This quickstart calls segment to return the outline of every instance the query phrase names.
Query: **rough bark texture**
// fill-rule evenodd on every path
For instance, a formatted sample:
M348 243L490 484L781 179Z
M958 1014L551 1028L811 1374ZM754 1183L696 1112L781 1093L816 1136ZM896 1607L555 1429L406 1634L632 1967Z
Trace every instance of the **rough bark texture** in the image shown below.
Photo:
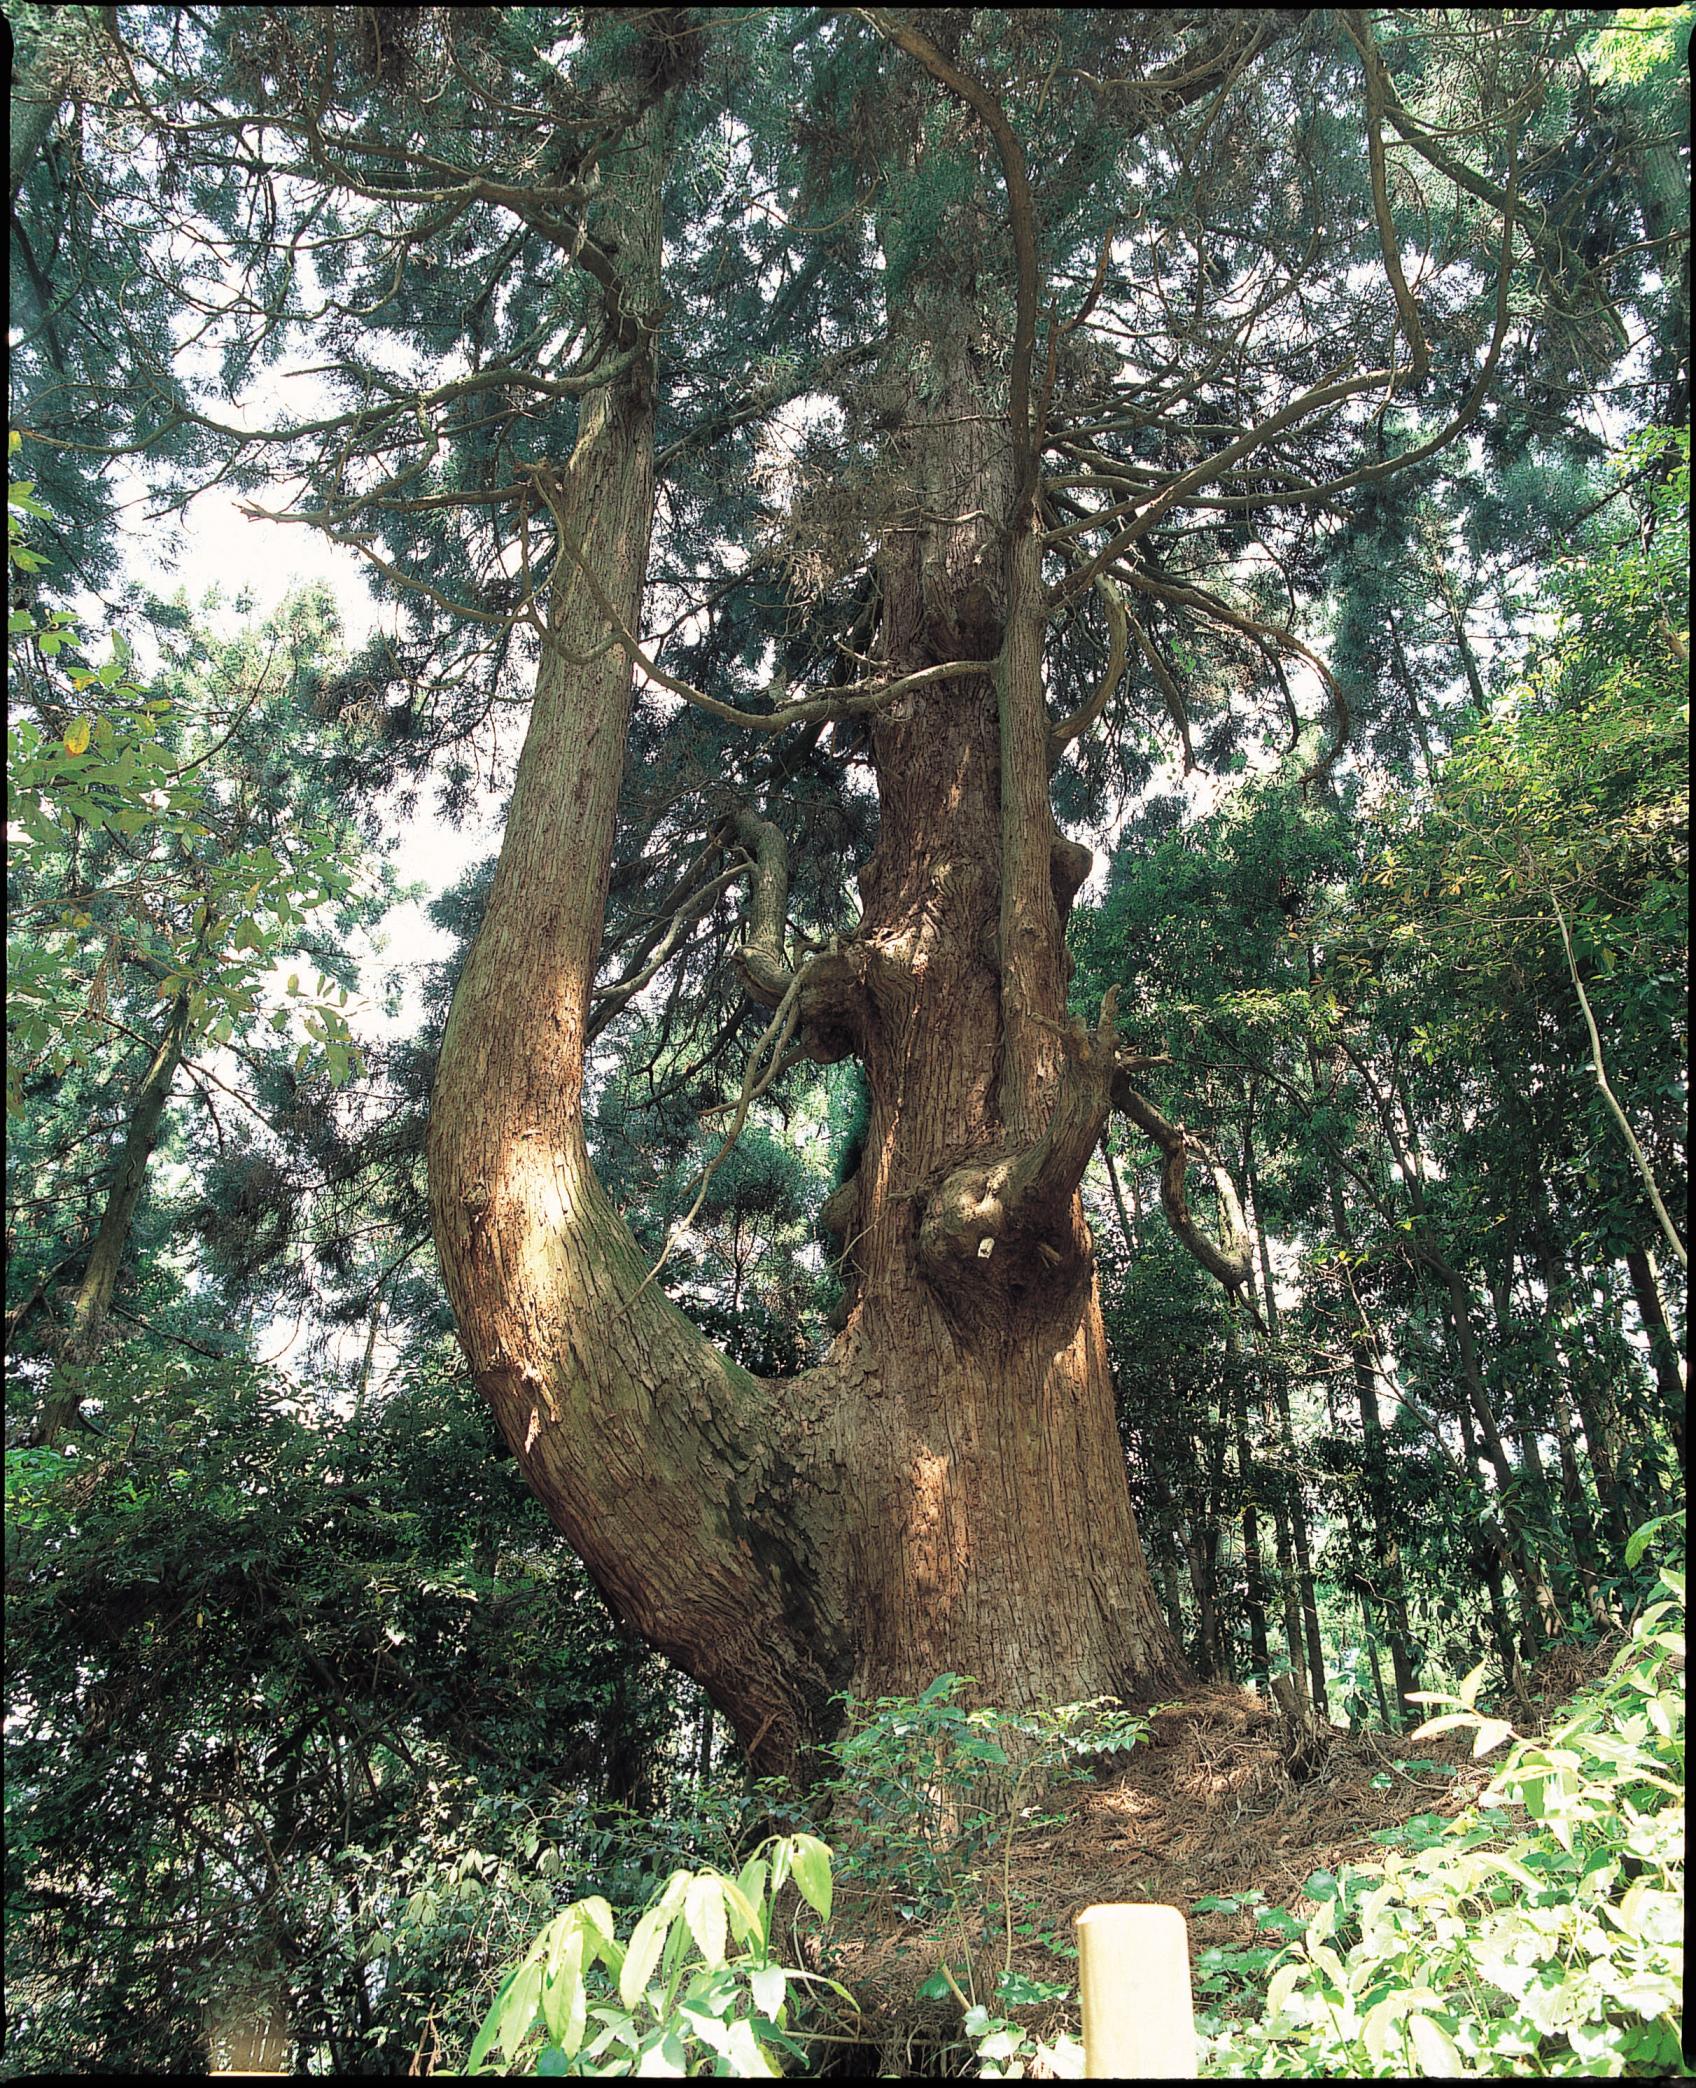
M880 841L862 876L863 924L821 991L801 992L802 1032L821 1057L852 1047L865 1062L871 1112L861 1168L832 1204L852 1283L844 1327L825 1363L795 1381L765 1384L730 1364L666 1301L591 1171L581 1125L582 1062L630 703L629 666L576 577L560 582L501 858L444 1038L430 1127L431 1195L442 1264L470 1361L529 1480L619 1613L702 1681L761 1769L795 1767L827 1722L830 1690L907 1692L952 1669L1003 1703L1163 1693L1185 1673L1150 1583L1130 1505L1079 1182L1108 1110L1112 1038L1065 1027L1063 923L1079 867L1049 813L1036 542L1006 530L1014 474L1004 421L983 413L994 373L976 368L949 313L917 313L932 382L895 439L914 514L887 533L880 651L893 676L951 658L999 658L997 675L912 689L878 715L871 734L881 800ZM538 481L621 619L637 626L654 493L648 359L588 403L570 467ZM636 126L625 161L619 251L629 309L657 304L660 109ZM778 839L749 815L740 834L755 863L746 972L758 998L785 991Z
M631 674L579 576L569 574L548 603L548 634L503 846L482 927L465 964L444 1038L430 1120L429 1165L435 1238L467 1355L528 1480L620 1616L697 1675L767 1761L790 1761L844 1672L825 1617L809 1598L812 1558L795 1469L774 1425L777 1398L717 1353L666 1299L593 1173L581 1121L584 1048L631 704ZM624 620L638 621L653 504L652 356L586 401L575 454L543 490ZM635 124L621 176L621 255L631 303L648 311L657 303L663 109L656 103Z

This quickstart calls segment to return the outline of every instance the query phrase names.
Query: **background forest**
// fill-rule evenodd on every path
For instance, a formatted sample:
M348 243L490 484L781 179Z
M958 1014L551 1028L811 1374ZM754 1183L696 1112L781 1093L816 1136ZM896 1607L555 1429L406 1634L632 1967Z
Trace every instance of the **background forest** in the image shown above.
M1092 1899L1171 1899L1194 1909L1204 2072L1680 2073L1688 908L1688 8L1556 11L12 8L12 73L6 1231L6 2072L203 2071L211 2061L325 2072L1077 2072L1073 1912ZM561 1532L456 1320L432 1222L430 1114L453 992L498 892L494 856L419 884L396 870L401 843L524 827L515 766L582 556L538 458L582 455L633 398L652 416L643 640L583 1035L587 1153L642 1267L751 1385L830 1369L878 1293L869 1182L886 1106L876 1040L802 995L862 932L900 804L899 692L941 670L894 645L903 531L937 550L972 436L901 446L968 388L1027 436L1039 574L1055 575L1037 703L1057 852L1094 853L1054 903L1065 1017L1131 1069L1077 1154L1118 1437L1173 1686L1077 1707L933 1668L820 1715L790 1755ZM193 595L174 570L209 499L238 493L280 568L312 529L365 577L300 583L272 609ZM617 606L591 577L600 641L566 665L630 681ZM635 299L640 153L657 111L650 300ZM964 609L939 658L985 653Z

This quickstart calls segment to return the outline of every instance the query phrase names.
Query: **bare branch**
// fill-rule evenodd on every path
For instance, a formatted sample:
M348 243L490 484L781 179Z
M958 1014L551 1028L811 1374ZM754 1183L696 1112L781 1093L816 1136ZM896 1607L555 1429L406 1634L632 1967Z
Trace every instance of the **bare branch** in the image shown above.
M1160 1179L1161 1202L1176 1235L1189 1252L1232 1294L1243 1293L1246 1299L1253 1291L1252 1241L1233 1182L1211 1145L1181 1124L1173 1124L1121 1074L1113 1081L1112 1100L1160 1149L1163 1161ZM1213 1241L1199 1226L1190 1210L1186 1190L1186 1175L1192 1154L1208 1165L1219 1200L1225 1232L1223 1243Z

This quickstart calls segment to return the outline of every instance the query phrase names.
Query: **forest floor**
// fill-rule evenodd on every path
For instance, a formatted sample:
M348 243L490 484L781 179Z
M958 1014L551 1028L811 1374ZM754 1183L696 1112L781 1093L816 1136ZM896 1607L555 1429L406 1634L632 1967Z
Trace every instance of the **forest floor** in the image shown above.
M849 1885L836 1925L830 1972L855 1994L864 2013L862 2049L921 2073L952 2072L948 2059L964 2060L957 2002L918 1998L916 1990L945 1962L968 1998L998 2016L1011 2012L995 2000L997 1977L1009 1968L1033 1989L1075 1980L1073 1918L1089 1905L1125 1901L1172 1905L1186 1912L1193 1971L1200 1989L1208 1956L1279 1943L1255 1922L1260 1907L1297 1908L1313 1873L1371 1861L1384 1852L1373 1836L1423 1814L1452 1817L1476 1801L1495 1772L1496 1759L1473 1760L1470 1730L1418 1741L1388 1732L1322 1727L1317 1741L1297 1742L1274 1703L1246 1688L1213 1685L1153 1710L1149 1740L1092 1779L1053 1791L997 1858L994 1876L941 1925L902 1920L889 1892L858 1901ZM1529 1676L1527 1701L1505 1708L1523 1735L1554 1721L1569 1697L1607 1668L1618 1642L1560 1650ZM1069 1999L1050 2013L1020 2008L1020 2022L1045 2038L1064 2028ZM985 1943L985 1900L994 1908L993 1935ZM1207 1899L1238 1903L1191 1910Z

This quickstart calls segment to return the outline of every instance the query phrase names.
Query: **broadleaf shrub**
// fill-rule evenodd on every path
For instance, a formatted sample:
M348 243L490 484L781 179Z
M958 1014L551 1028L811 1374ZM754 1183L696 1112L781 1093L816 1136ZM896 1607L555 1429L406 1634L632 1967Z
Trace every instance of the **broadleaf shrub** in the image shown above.
M1449 1822L1427 1815L1382 1835L1384 1858L1309 1880L1314 1914L1272 1963L1259 2017L1245 2023L1217 2022L1205 2039L1207 2073L1216 2077L1407 2076L1528 2073L1573 2077L1689 2077L1680 2048L1684 1826L1683 1747L1684 1575L1670 1563L1603 1680L1576 1696L1545 1735L1515 1740L1479 1803ZM1432 1728L1471 1727L1480 1755L1511 1737L1512 1727L1474 1710L1466 1684ZM1682 1514L1655 1530L1658 1541L1682 1540Z
M845 1989L809 1970L782 1962L776 1953L778 1901L788 1880L819 1921L828 1921L832 1903L832 1851L815 1836L799 1833L764 1842L734 1878L713 1870L676 1870L622 1940L608 1901L595 1895L570 1903L545 1926L503 1981L470 2051L465 2071L608 2077L628 2074L752 2078L781 2075L780 2056L807 2056L789 2027L792 1987L823 1986L853 2006Z

